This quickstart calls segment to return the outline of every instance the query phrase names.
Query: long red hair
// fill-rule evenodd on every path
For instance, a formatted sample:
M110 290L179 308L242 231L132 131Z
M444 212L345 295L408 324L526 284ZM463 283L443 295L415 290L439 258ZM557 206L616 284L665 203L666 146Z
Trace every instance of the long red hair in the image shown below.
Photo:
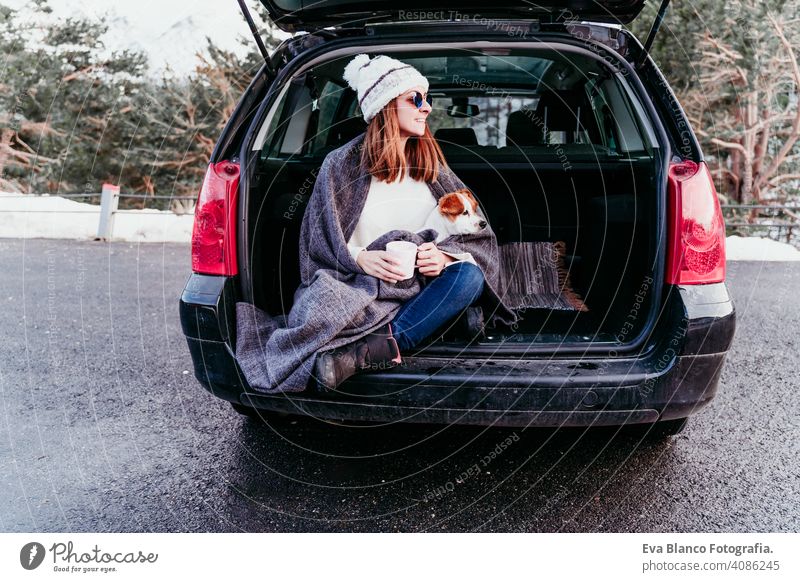
M399 122L395 105L396 101L392 100L368 124L362 150L362 164L372 175L381 180L389 182L394 181L399 174L402 180L408 172L412 178L427 182L436 181L440 167L447 167L443 152L426 124L423 136L411 136L406 140L405 152L401 151L400 130Z

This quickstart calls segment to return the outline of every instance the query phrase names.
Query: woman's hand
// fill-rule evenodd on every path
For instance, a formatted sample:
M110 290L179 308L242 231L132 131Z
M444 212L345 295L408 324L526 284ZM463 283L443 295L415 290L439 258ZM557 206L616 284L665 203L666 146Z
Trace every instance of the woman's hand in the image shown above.
M385 250L377 250L371 251L363 250L358 255L356 259L357 264L368 274L390 283L394 283L405 278L405 275L400 267L399 261L393 257Z
M446 265L454 261L452 257L446 255L436 247L435 243L431 242L426 242L418 246L417 262L416 264L421 274L432 277L439 275Z

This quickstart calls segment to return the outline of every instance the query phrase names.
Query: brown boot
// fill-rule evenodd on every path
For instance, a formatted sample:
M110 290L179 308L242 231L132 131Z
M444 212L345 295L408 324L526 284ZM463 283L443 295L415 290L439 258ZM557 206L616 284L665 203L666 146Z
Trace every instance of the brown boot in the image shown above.
M373 369L388 369L396 366L402 362L399 349L395 339L392 335L391 324L388 323L360 339L336 349L318 353L315 362L315 376L320 386L332 391L345 380L360 370Z

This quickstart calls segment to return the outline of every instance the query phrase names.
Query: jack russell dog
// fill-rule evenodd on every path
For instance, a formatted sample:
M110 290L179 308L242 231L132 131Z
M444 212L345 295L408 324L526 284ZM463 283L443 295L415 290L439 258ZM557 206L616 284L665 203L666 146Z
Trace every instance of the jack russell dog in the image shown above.
M440 198L437 205L426 219L423 230L430 228L437 230L436 244L452 235L478 233L486 227L488 223L477 213L478 203L469 189L461 189L447 194Z

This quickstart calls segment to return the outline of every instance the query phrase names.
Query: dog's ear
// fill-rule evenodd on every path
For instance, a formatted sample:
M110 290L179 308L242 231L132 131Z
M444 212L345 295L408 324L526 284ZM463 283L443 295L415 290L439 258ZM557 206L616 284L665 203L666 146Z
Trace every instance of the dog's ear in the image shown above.
M446 194L439 199L439 208L441 213L449 217L454 218L461 214L464 210L463 202L456 192Z
M465 188L458 191L465 195L470 201L472 205L472 211L477 213L478 205L477 200L471 191L471 190Z

